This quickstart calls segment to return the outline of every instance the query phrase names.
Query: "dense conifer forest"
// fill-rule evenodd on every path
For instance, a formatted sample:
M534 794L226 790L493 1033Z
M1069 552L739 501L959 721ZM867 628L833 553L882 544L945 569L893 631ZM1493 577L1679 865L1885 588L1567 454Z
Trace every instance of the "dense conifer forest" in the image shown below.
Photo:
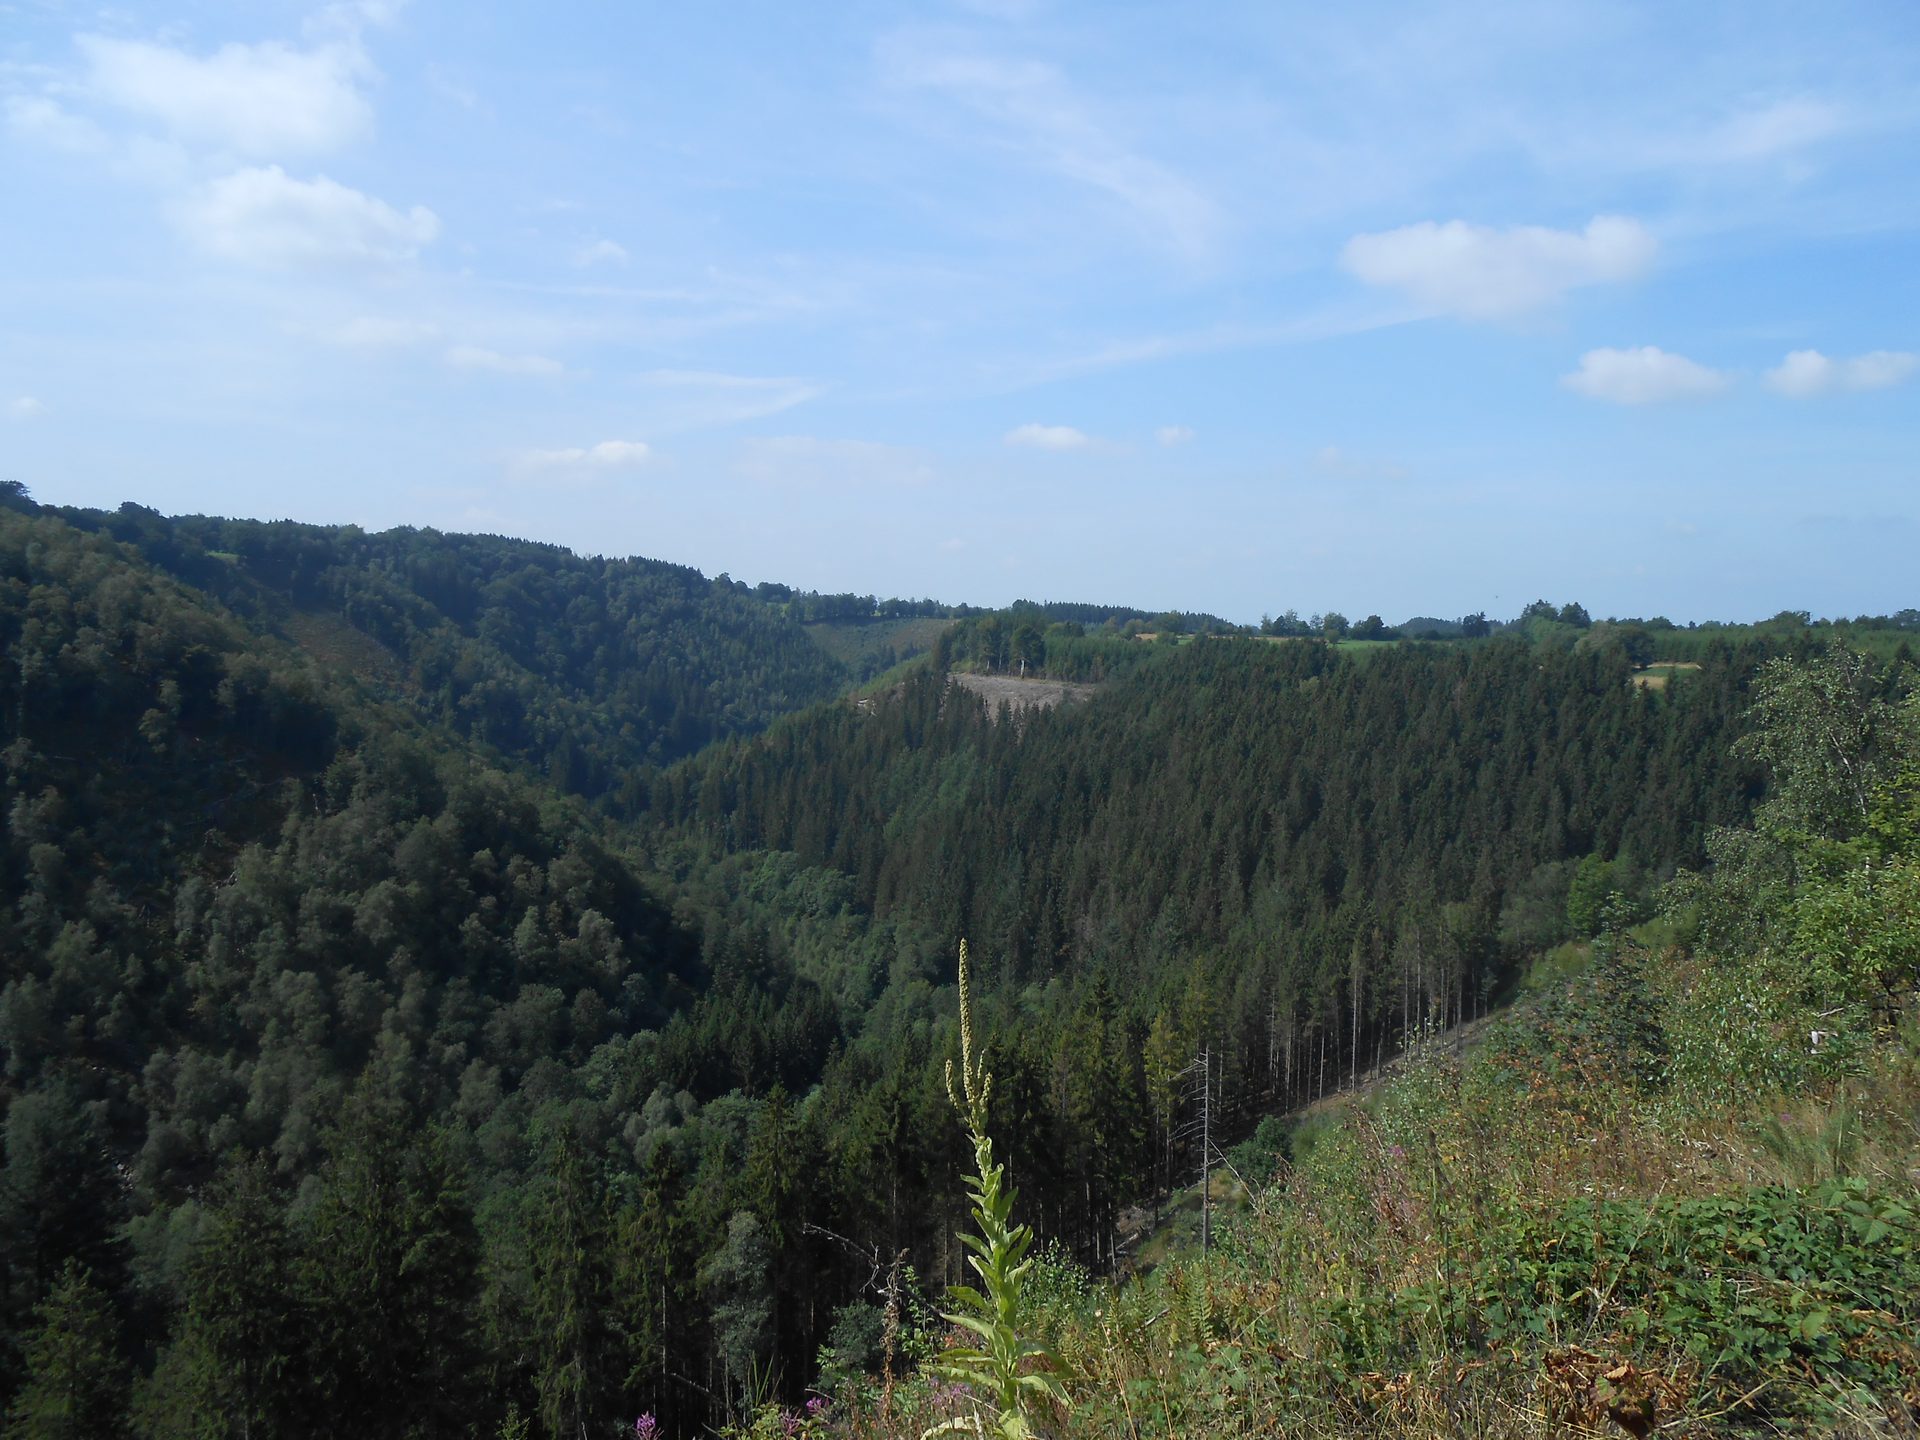
M1097 606L968 607L813 595L497 538L43 508L12 491L0 511L0 753L7 779L0 974L0 1404L19 1435L552 1435L746 1433L910 1434L988 1401L945 1337L946 1287L968 1280L969 1174L985 1132L1043 1249L1005 1312L1047 1336L1033 1422L1043 1433L1260 1433L1281 1421L1414 1432L1475 1384L1509 1399L1564 1380L1570 1406L1625 1393L1707 1414L1772 1351L1886 1410L1920 1373L1877 1319L1838 1319L1827 1271L1844 1261L1856 1313L1913 1319L1912 1177L1897 1178L1898 1126L1845 1087L1912 1083L1894 1041L1915 977L1913 705L1904 616L1823 635L1802 618L1708 631L1594 621L1575 605L1398 640ZM1659 1187L1575 1201L1602 1149L1655 1173L1649 1125L1735 1151L1727 1094L1775 1102L1781 1155L1853 1103L1849 1161L1677 1184L1691 1210L1657 1211L1662 1250L1591 1305L1574 1271L1517 1279L1494 1258L1535 1254L1556 1222L1526 1197L1587 1204L1564 1232L1638 1258ZM1759 1317L1686 1372L1682 1321L1615 1322L1614 1296L1659 1317L1710 1225L1794 1231L1802 1305ZM1121 1285L1142 1227L1199 1174L1194 1067L1202 1057L1208 1122L1255 1199L1220 1249ZM804 627L938 619L929 652L875 677L850 669ZM969 1021L992 1078L963 1132L950 1099L960 939L973 954ZM1409 1076L1340 1125L1299 1114L1411 1047ZM981 675L1083 686L1054 707L990 703L960 680ZM1432 1057L1429 1036L1498 1014L1475 1060ZM1300 1288L1310 1254L1346 1256L1339 1295ZM1784 1392L1735 1416L1812 1414ZM1502 1114L1538 1122L1524 1157ZM1483 1229L1436 1239L1452 1208ZM1721 1302L1686 1292L1706 1334Z

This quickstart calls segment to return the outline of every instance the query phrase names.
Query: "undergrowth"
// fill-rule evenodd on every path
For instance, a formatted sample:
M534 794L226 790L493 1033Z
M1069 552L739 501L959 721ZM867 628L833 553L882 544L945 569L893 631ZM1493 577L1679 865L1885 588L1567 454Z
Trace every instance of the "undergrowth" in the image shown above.
M1224 1232L1211 1255L1177 1257L1142 1279L1094 1284L1056 1253L1028 1294L1031 1330L1056 1357L1066 1401L1045 1432L1067 1437L1526 1436L1557 1433L1913 1435L1920 1393L1920 1033L1911 1022L1856 1056L1847 1071L1785 1092L1689 1092L1674 1086L1663 1005L1646 989L1651 957L1623 941L1604 945L1591 966L1496 1024L1483 1047L1461 1059L1435 1044L1414 1055L1399 1077L1279 1167L1246 1219ZM820 1434L902 1438L975 1411L937 1362L892 1388L884 1416L872 1386L847 1386L812 1424Z

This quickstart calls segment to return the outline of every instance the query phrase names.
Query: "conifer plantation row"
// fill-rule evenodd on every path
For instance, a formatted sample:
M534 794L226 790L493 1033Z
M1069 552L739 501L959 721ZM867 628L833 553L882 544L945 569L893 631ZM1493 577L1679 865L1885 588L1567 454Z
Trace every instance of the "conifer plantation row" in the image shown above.
M926 1322L962 1269L969 1152L942 1075L957 1046L954 955L971 941L976 1016L994 1073L986 1125L1059 1275L1123 1262L1121 1217L1195 1178L1187 1069L1205 1051L1222 1143L1360 1076L1425 1028L1476 1019L1506 1000L1534 956L1644 921L1675 870L1705 866L1712 827L1746 824L1762 791L1762 758L1736 749L1756 668L1808 639L1737 633L1692 647L1698 667L1663 687L1632 683L1636 658L1599 626L1350 650L1303 638L1201 635L1175 646L1086 631L1071 615L951 616L933 651L848 698L849 673L801 628L825 602L642 561L606 562L494 539L44 509L16 494L0 512L0 745L7 823L0 863L0 1105L0 1402L18 1435L606 1435L648 1420L676 1437L881 1366L904 1314ZM1019 667L1099 683L1089 698L1052 709L991 708L951 677ZM1901 668L1868 665L1861 685L1892 696Z

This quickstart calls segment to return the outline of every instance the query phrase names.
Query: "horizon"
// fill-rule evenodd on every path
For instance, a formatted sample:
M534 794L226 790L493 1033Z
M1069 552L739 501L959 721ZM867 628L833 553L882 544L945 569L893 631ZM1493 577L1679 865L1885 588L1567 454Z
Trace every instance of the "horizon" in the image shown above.
M432 533L451 538L491 539L551 547L583 561L672 565L691 569L710 582L726 581L751 588L761 585L783 586L796 594L871 598L877 605L929 603L986 614L1024 607L1073 606L1153 616L1171 614L1224 621L1251 628L1291 612L1301 621L1317 622L1325 612L1310 612L1297 606L1284 606L1248 619L1178 605L1156 609L1104 599L1020 596L996 605L931 594L886 594L868 589L825 591L797 586L771 575L748 580L725 571L706 571L666 556L584 550L560 543L497 531L451 530L403 523L367 533L376 536L399 532ZM1661 622L1681 630L1757 627L1794 616L1809 626L1844 626L1877 619L1899 619L1920 613L1914 606L1903 606L1878 613L1818 614L1803 607L1787 607L1772 614L1742 619L1722 616L1675 618L1660 612L1590 614L1590 623L1653 624ZM1374 617L1396 630L1423 619L1450 625L1477 615L1499 630L1520 624L1529 605L1548 602L1558 608L1569 603L1587 609L1577 596L1557 597L1537 596L1508 616L1480 607L1450 617L1416 607L1401 620L1389 620L1384 613L1366 608L1342 615L1351 623ZM161 517L261 524L310 524L287 516L216 515L198 512ZM39 506L29 487L19 485L20 498ZM116 506L86 507L104 515Z
M1920 11L1864 0L1805 17L1737 5L1377 6L1283 20L1250 5L1201 16L1019 0L799 15L780 9L584 17L371 1L329 5L191 4L104 15L55 3L15 12L0 54L0 180L33 222L0 233L9 344L0 360L0 471L43 502L504 535L831 593L927 595L994 609L1026 594L1108 594L1147 611L1513 616L1538 596L1618 615L1890 614L1913 604L1920 294Z

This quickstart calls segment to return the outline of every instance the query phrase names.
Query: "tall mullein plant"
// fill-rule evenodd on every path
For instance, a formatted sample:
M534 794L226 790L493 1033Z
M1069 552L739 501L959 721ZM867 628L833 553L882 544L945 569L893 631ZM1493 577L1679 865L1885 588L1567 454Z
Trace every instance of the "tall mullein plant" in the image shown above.
M967 1259L981 1280L981 1289L956 1285L947 1292L962 1308L943 1317L979 1337L975 1346L946 1351L934 1368L945 1378L967 1387L976 1404L972 1415L954 1417L926 1431L923 1438L954 1431L997 1435L1003 1440L1029 1440L1036 1435L1033 1418L1045 1407L1065 1402L1065 1394L1055 1376L1059 1364L1044 1347L1023 1336L1022 1283L1032 1264L1026 1257L1035 1237L1030 1227L1011 1222L1015 1193L1007 1184L1004 1166L995 1162L987 1124L991 1077L975 1044L967 946L961 941L959 967L961 1038L960 1084L956 1089L953 1062L946 1063L946 1088L973 1144L976 1171L966 1181L978 1233L959 1237L973 1253ZM990 1421L981 1415L982 1400L994 1409Z

